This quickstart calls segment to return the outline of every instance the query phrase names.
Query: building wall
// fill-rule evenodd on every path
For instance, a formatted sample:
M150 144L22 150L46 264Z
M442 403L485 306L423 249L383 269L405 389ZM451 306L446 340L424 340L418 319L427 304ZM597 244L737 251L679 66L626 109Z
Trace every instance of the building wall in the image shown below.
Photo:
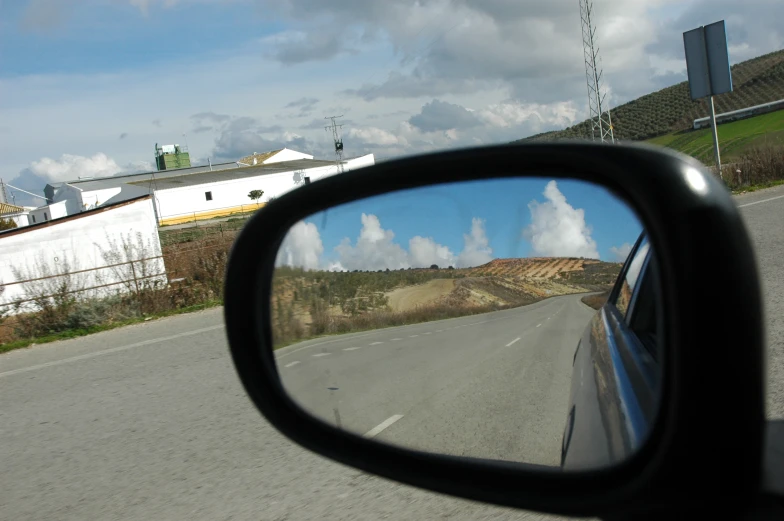
M79 213L84 210L82 198L82 192L80 189L69 184L64 184L59 187L56 190L53 197L53 202L65 201L67 214L72 215Z
M28 212L21 212L17 213L0 215L0 219L8 219L12 221L19 227L27 226L29 222L29 217Z
M285 148L279 152L271 157L263 161L264 164L274 163L287 161L303 159L313 159L314 156Z
M62 201L38 207L29 211L30 219L30 223L40 223L67 216L68 214L66 208L66 201Z
M85 209L91 209L105 203L110 199L121 192L122 188L120 186L90 191L82 191L81 197L83 205L87 205Z
M110 263L103 252L117 251L120 255L120 262L160 255L161 249L151 198L145 198L98 211L85 213L77 217L0 234L0 281L6 284L0 302L6 303L25 298L26 290L23 284L6 285L17 280L14 269L23 271L20 275L27 279L53 274L62 274L68 266L69 271L85 270L102 267ZM115 269L106 268L70 276L75 287L90 287L132 279L129 265ZM150 274L165 274L165 268L162 258L143 263L134 264L137 275L144 269ZM100 297L129 290L123 283L78 294L82 296ZM135 247L130 252L131 258L127 258L122 246L124 239L138 245L137 232L141 238L145 250ZM152 279L165 284L166 279L164 275ZM62 277L47 280L56 282L66 280Z

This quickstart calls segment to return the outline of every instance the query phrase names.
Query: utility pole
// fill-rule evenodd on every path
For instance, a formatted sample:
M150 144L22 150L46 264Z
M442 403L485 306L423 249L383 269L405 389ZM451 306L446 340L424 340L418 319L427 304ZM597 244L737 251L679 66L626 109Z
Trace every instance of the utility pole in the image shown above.
M601 89L602 71L600 67L599 50L595 45L595 36L596 30L591 19L593 9L592 0L579 0L582 29L582 34L588 96L589 117L591 121L592 140L596 141L598 135L600 141L614 143L613 129L609 107L609 103L605 102L606 92Z
M342 115L338 116L330 116L323 118L331 120L331 125L325 127L326 131L332 130L333 139L336 157L336 166L338 174L343 173L343 162L342 158L343 150L343 142L339 130L342 129L343 124L337 124L335 120L342 117Z

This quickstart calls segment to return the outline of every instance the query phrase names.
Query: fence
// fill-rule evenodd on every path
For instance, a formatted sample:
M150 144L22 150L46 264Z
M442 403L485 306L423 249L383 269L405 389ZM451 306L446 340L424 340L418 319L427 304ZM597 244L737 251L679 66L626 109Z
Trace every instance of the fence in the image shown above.
M193 265L203 264L207 253L217 250L227 252L231 241L227 236L225 240L209 241L191 248L170 247L168 251L161 255L153 256L86 269L64 271L59 273L0 283L0 296L13 286L22 287L22 298L7 298L0 302L0 316L8 314L10 306L15 312L30 312L30 303L39 303L71 295L77 298L101 298L120 293L139 293L150 290L162 289L181 282L198 285L203 283L197 280L192 280L199 270ZM222 280L222 272L214 275ZM109 275L103 275L109 269Z

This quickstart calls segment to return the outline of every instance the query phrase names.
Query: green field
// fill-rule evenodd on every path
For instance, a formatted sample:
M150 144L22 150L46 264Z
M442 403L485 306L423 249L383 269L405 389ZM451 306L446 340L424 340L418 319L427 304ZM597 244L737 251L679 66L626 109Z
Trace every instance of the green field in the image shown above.
M738 157L751 148L768 145L784 145L784 109L776 112L753 117L748 119L718 125L718 132L722 164ZM674 132L648 140L647 142L676 150L695 157L707 165L714 165L712 129L708 128L698 130Z

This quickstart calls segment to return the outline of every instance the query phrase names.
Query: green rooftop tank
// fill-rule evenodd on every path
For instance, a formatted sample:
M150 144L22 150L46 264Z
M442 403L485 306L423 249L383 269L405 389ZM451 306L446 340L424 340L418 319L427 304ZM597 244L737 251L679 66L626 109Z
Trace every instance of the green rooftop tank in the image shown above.
M191 165L188 149L177 144L171 145L158 145L156 142L155 149L155 153L156 167L158 171L191 167Z

